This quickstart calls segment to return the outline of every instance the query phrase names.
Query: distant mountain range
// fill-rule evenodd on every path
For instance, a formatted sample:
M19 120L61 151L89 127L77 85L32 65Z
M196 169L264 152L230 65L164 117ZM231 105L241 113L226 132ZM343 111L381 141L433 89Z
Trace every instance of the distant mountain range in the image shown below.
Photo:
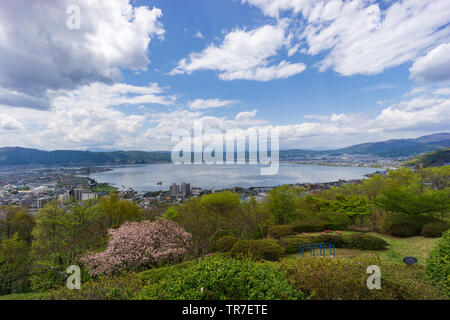
M443 148L450 148L450 133L439 133L437 134L428 135L413 139L393 139L380 142L372 142L354 145L340 149L332 150L315 151L305 150L286 150L280 151L280 157L294 157L297 155L341 155L345 154L362 155L360 154L372 155L382 157L408 157Z
M146 152L142 151L122 151L102 152L80 151L68 150L46 151L17 147L5 147L0 149L0 165L29 165L33 164L40 165L103 165L126 164L166 163L171 162L171 154L167 151ZM414 139L397 139L380 142L373 142L360 144L335 150L312 151L310 150L284 150L280 151L280 159L284 160L299 156L327 156L349 154L358 155L365 154L383 157L408 157L443 148L450 148L450 133L440 133L425 136Z

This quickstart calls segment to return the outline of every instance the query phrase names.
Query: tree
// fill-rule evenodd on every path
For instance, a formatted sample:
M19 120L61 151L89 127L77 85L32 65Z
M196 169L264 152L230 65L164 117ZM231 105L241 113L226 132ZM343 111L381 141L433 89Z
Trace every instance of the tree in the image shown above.
M191 198L180 207L178 216L176 221L188 232L192 235L192 251L197 260L206 254L213 248L215 235L221 230L217 218L213 212L206 210L201 204L201 198Z
M402 213L412 215L427 214L440 213L444 214L450 210L450 189L433 191L424 191L423 193L419 193L403 188L394 188L394 189L383 191L383 195L374 201L376 204L387 212Z
M287 185L281 187L275 188L269 191L269 194L265 201L266 208L267 208L274 223L278 225L281 224L286 224L291 222L299 217L299 196L304 190L300 188L293 188Z
M30 245L24 240L20 239L19 234L15 233L11 238L2 240L0 247L0 295L24 292L29 286L30 258Z
M32 233L33 237L32 250L33 266L32 287L36 290L45 290L56 286L63 283L66 276L64 272L67 266L71 265L73 254L67 251L68 241L68 219L64 210L59 207L57 203L53 202L48 204L38 211L36 215L36 225Z
M345 213L351 218L353 223L356 223L356 219L358 218L362 219L365 215L366 216L370 214L369 206L366 198L358 195L352 195L346 196L339 194L335 196L335 201L330 202L330 209L331 209L337 212Z
M28 213L26 207L20 207L8 206L0 209L0 211L3 211L3 214L0 213L0 239L5 238L10 238L16 233L18 233L19 238L25 240L29 243L31 242L31 233L35 223L32 215Z
M118 229L110 229L108 233L110 237L106 250L96 254L90 253L79 260L85 264L91 276L96 276L101 274L105 274L109 275L121 270L135 270L141 267L147 267L154 266L158 263L164 261L173 261L179 259L186 254L190 245L191 237L188 233L175 222L165 219L159 219L154 222L147 221L135 222L127 222Z
M175 221L178 217L179 213L176 207L169 207L166 211L162 216L164 218Z
M124 200L120 200L115 192L111 192L109 196L101 198L98 203L93 210L98 215L97 219L101 225L105 236L109 228L117 228L121 226L124 222L129 221L138 221L142 220L142 214L139 207L136 203L130 201Z

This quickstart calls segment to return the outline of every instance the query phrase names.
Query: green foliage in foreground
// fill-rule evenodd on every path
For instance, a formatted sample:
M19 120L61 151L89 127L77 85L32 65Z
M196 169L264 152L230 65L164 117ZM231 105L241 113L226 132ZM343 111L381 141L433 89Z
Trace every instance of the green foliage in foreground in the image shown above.
M225 300L232 299L267 300L288 299L300 299L305 298L303 294L295 290L292 285L288 283L285 273L269 265L264 265L258 264L249 260L237 260L230 258L214 256L201 260L198 264L194 264L186 268L167 273L164 278L157 282L149 285L145 288L137 295L137 299L143 300L154 299L164 299L173 300L192 299L196 300L211 299Z
M433 250L430 253L426 261L426 276L430 279L440 284L447 290L447 294L449 294L450 286L450 231L447 231L443 236L437 243Z
M424 279L424 269L420 266L410 266L391 264L375 256L369 256L350 259L316 258L308 257L294 261L290 260L283 263L283 268L287 271L288 277L295 284L295 288L309 295L311 299L324 300L412 300L445 299L445 295L439 288L435 287ZM376 265L380 267L381 273L381 289L368 290L366 283L368 276L366 268L371 265Z

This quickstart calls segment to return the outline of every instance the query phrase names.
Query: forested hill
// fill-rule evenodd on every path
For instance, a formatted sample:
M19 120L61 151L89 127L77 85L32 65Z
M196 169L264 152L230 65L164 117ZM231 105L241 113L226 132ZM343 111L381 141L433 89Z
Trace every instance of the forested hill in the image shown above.
M419 156L407 162L406 164L409 165L417 167L425 167L440 166L445 165L450 163L450 148L446 148L448 149L442 149L430 152Z
M28 165L32 164L45 165L93 165L132 164L165 163L171 162L171 155L170 151L156 151L152 152L138 151L120 151L102 152L80 151L68 150L46 151L17 147L0 148L0 165ZM366 143L335 150L320 151L302 150L284 150L280 151L280 160L287 160L292 157L310 155L329 155L352 154L365 154L383 157L408 157L443 148L450 148L450 133L440 133L425 136L414 139L400 139Z
M423 153L432 151L443 148L450 148L450 133L439 133L412 139L395 139L378 142L372 142L349 146L341 149L320 151L296 150L284 150L280 152L280 157L287 156L293 157L301 155L331 155L354 154L361 154L372 155L382 157L407 157L419 155Z
M76 165L101 164L134 164L157 163L166 163L171 161L170 152L160 152L126 151L104 152L77 151L69 150L45 151L18 147L9 147L5 148L0 148L0 165L27 165L31 164L48 165L68 165L72 164Z

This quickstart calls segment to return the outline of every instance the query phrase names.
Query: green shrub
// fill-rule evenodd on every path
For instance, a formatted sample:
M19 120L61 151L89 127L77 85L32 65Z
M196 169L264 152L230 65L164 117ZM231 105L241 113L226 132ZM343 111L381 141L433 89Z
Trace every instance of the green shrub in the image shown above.
M304 293L312 299L321 300L401 300L405 299L409 300L444 299L444 295L439 288L434 287L424 279L423 267L415 266L410 267L386 262L375 256L368 256L349 259L338 259L305 257L294 261L290 260L283 263L283 267L287 272L288 277L294 284L296 289ZM381 270L381 289L368 290L366 283L368 276L367 267L371 265L378 265Z
M290 235L294 232L293 229L292 225L288 224L286 225L278 225L270 226L268 229L268 235L271 237L279 239L286 236Z
M310 237L301 237L297 236L295 237L286 237L279 240L279 244L284 248L286 254L299 253L300 249L299 247L302 245L306 245L307 244L312 243Z
M144 287L143 282L136 277L133 273L127 273L126 275L117 277L100 277L81 284L81 290L71 290L64 286L49 292L47 299L56 300L127 300L133 298L136 293Z
M391 214L387 216L383 223L382 229L382 233L386 233L390 234L394 236L403 237L415 236L420 234L420 228L418 224L411 215L404 214Z
M433 222L438 222L442 221L432 216L420 215L410 215L398 213L396 214L391 214L387 216L383 223L382 229L382 233L386 233L390 234L394 236L403 237L417 236L421 234L422 227L426 224Z
M445 231L449 230L449 224L446 222L432 222L425 224L422 228L421 235L425 237L429 237L432 238L437 237L441 237Z
M447 293L450 288L450 231L446 231L443 235L441 239L439 239L436 245L430 253L426 261L425 273L428 278L441 285L446 289Z
M260 240L241 240L235 243L233 247L230 252L231 256L236 258L245 257L250 257L256 260L265 260L278 261L282 256L285 250L280 246L276 240L272 239L262 239Z
M168 274L157 283L151 284L144 288L135 298L142 300L158 299L179 300L207 300L211 299L218 300L242 300L247 299L251 300L274 299L301 299L305 296L294 289L292 285L288 283L285 272L266 264L262 265L248 260L238 260L216 256L204 258L198 263Z
M135 274L137 279L138 279L143 283L147 284L148 283L155 283L161 280L166 274L175 271L173 270L177 270L185 268L195 263L195 261L189 261L178 264L177 264L170 266L157 268L153 268L145 271L140 272Z
M383 250L387 249L388 243L383 239L372 235L366 234L351 234L342 237L345 243L345 248L353 249L368 250Z
M221 252L229 252L237 241L239 241L239 238L232 236L223 236L216 241L216 251Z
M332 230L336 230L341 229L341 225L340 223L330 222L323 219L317 218L311 218L313 219L309 219L299 220L295 221L290 224L292 226L293 232L301 233L302 232L320 232L327 229Z
M327 235L309 236L299 236L285 237L279 241L280 245L284 248L286 253L290 254L299 252L299 246L314 243L331 243L337 248L342 248L366 250L383 250L387 248L388 244L384 239L368 234L353 234L341 236L326 234Z
M333 230L342 230L347 229L347 228L352 222L350 218L347 214L343 213L335 212L322 212L317 215L318 218L328 222L332 224L330 229Z

